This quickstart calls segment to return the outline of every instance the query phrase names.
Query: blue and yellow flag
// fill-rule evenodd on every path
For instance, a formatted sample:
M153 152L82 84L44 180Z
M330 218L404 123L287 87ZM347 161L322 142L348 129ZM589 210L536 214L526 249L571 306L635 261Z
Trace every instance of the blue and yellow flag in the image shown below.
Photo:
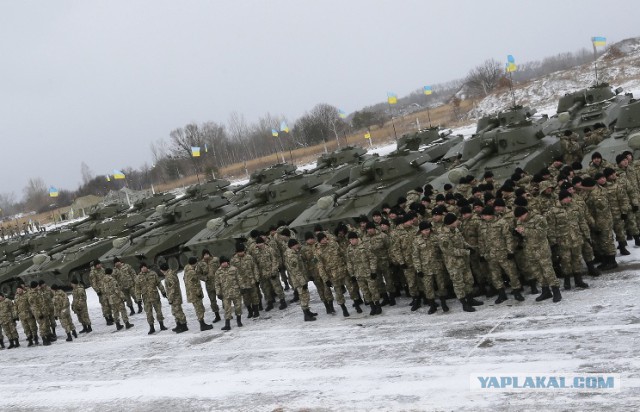
M364 138L366 139L370 139L371 137L371 135L369 131L368 131L364 134Z
M423 93L426 95L431 95L432 93L432 87L430 86L424 86L423 89Z
M340 110L339 108L338 113L339 118L344 119L348 116L347 115L345 111L341 109Z
M58 197L59 193L58 189L52 186L49 189L49 196L52 197Z
M275 128L273 129L272 130L272 136L274 137L278 137L278 132Z
M606 44L606 37L605 37L595 36L597 37L592 37L592 42L594 47L605 46Z
M113 170L113 175L114 179L125 179L125 177L124 173L116 169Z
M397 104L397 96L396 94L392 92L389 92L387 93L388 97L388 104L393 105L393 104Z
M280 127L280 131L284 132L289 133L289 128L286 122L286 121L283 120L281 123Z
M514 72L517 70L517 66L516 66L514 57L512 55L508 55L507 57L506 70L508 72Z
M105 175L106 181L109 182L111 181L111 179L109 175Z
M200 147L191 147L191 152L193 157L200 157Z

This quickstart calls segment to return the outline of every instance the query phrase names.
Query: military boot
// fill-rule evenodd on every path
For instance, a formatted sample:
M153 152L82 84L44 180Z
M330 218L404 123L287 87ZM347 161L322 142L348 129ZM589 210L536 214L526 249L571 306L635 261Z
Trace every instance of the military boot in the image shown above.
M578 288L587 288L590 286L582 280L582 274L578 273L576 273L575 275L574 273L575 286Z
M242 327L243 325L241 321L241 315L237 315L236 317L237 325L238 327Z
M570 290L571 288L571 276L567 275L565 276L564 277L564 290Z
M543 286L542 288L542 292L535 300L538 302L548 299L553 297L553 296L549 287L547 286Z
M318 316L318 313L316 313L312 312L310 308L308 310L311 315L314 316Z
M203 331L210 330L214 327L210 324L206 324L203 318L199 320L200 327L200 331Z
M615 255L609 255L607 256L603 256L602 261L603 263L598 267L601 271L610 270L617 268L617 263L615 259Z
M69 342L71 342L73 339L71 333L69 333L71 332L67 333L67 337L66 341Z
M48 340L52 342L53 342L57 341L57 335L49 335Z
M250 318L253 318L253 309L251 305L246 305L246 308L248 312L248 316L246 317Z
M188 331L187 323L185 321L184 323L180 323L180 327L179 330L176 331L176 333L181 333L187 331ZM213 328L213 326L210 327Z
M293 298L290 302L290 303L294 303L299 301L299 294L296 288L293 293Z
M635 242L635 246L639 246L640 248L640 234L636 235L634 235L633 238Z
M266 305L265 311L271 311L274 307L273 303L275 303L271 300L267 302L267 307Z
M230 322L232 322L228 319L226 319L225 322L225 326L221 328L221 330L226 331L231 330Z
M443 312L445 312L445 313L449 311L449 308L446 302L446 298L445 297L441 297L440 299Z
M153 324L151 324L150 327L148 334L150 335L156 332L155 328Z
M33 339L30 335L28 338L28 347L30 347L34 346Z
M20 347L19 339L15 339L14 342L14 346L17 347L15 348Z
M258 310L260 311L264 310L263 308L262 299L260 299L258 306Z
M259 305L253 305L253 314L254 318L258 318L260 315L259 310Z
M125 321L125 328L128 329L132 328L134 325L127 321L126 323Z
M312 314L309 309L305 309L304 311L303 309L304 317L304 321L315 321L316 319Z
M370 311L369 315L372 316L377 314L376 304L372 301L370 305L371 310Z
M355 307L357 313L362 313L362 310L359 303L355 302L354 302L353 306Z
M512 293L516 301L523 301L526 299L522 296L521 291L521 289L515 289L517 290L513 290Z
M115 321L116 328L119 332L119 330L123 329L124 326L118 321L116 323Z
M78 338L78 335L75 329L73 329L72 332L71 332L74 338Z
M528 282L528 286L530 286L531 290L531 294L538 294L539 292L538 288L537 287L537 283L536 279L532 279Z
M135 315L135 312L133 306L129 306L130 311L129 316L131 316Z
M213 321L211 322L213 323L215 323L222 320L221 319L219 312L214 312L215 317Z
M597 277L601 275L601 270L596 267L595 266L595 262L593 261L589 262L586 262L587 270L589 275L595 277Z
M483 302L478 301L474 299L474 298L469 295L468 297L467 295L467 300L470 305L475 306L479 306L483 305Z
M595 264L599 263L603 263L603 256L596 253L594 253L594 260L592 262Z
M81 333L87 333L87 329L85 328L87 328L85 324L82 324L83 328L77 333L83 334Z
M462 304L463 311L468 312L475 312L475 308L468 302L466 298L459 299Z
M176 320L176 324L175 328L171 328L172 332L176 332L180 329L181 325L181 323L177 321Z
M34 337L34 343L36 346L39 345L39 338L37 334Z
M42 341L43 346L50 346L51 344L51 343L45 336L44 338L43 336Z
M626 255L630 255L630 252L626 249L627 243L626 241L620 241L618 247L618 248L620 251L621 255L626 256Z
M279 310L283 310L287 308L287 304L285 298L281 299L280 300Z
M137 313L139 314L141 313L143 309L142 304L143 303L139 302L136 304L138 305L138 309Z
M382 307L378 301L376 301L372 303L374 304L376 309L376 313L374 314L378 315L382 314Z
M88 324L87 327L87 333L90 332L92 332L92 329L91 324Z
M326 311L327 314L331 314L332 312L330 305L329 307L329 302L324 302L324 304Z
M167 330L167 329L163 323L163 321L159 321L160 329L161 331L166 330Z
M11 349L15 347L12 339L10 339L9 342L9 347L8 345L7 349ZM1 340L0 341L0 346L1 348L5 348L4 341L4 339L3 339Z
M113 320L111 316L105 316L106 324L108 326L110 326L114 324Z
M415 311L418 310L421 306L421 299L418 297L414 297L411 303L411 311Z
M389 306L395 306L397 302L396 303L395 295L392 291L391 293L388 293L389 299Z
M502 288L498 290L498 297L495 301L495 304L500 304L507 300L508 300L508 298L507 296L504 288Z
M555 286L554 286L550 289L552 289L553 301L555 303L559 302L562 298L559 287Z
M428 316L437 312L437 302L436 304L435 299L430 299L428 303L429 305Z
M385 306L389 304L390 303L389 299L389 295L386 293L384 293L380 296L382 296L382 301L380 303L381 306Z
M342 310L343 314L343 317L349 317L350 315L345 304L341 304L340 306Z
M286 291L290 290L290 287L288 282L285 278L284 283L284 291Z

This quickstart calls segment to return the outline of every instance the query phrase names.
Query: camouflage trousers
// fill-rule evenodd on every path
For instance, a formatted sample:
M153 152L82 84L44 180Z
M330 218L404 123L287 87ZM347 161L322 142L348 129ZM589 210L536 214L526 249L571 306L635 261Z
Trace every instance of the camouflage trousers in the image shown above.
M217 295L215 287L212 283L214 282L205 282L206 289L208 297L210 301L210 305L212 310L214 313L219 313L220 309L217 302Z
M69 309L65 309L60 312L59 317L60 322L62 326L66 333L70 333L71 331L75 330L75 326L72 321L71 314Z
M369 275L357 277L357 281L360 288L363 294L363 298L365 302L378 302L380 299L380 295L378 287L377 279L371 279Z
M202 299L196 299L192 302L191 302L194 308L195 313L198 320L199 321L204 319L205 310Z
M444 277L444 267L443 269L433 273L425 273L422 279L418 278L422 283L426 298L431 300L435 299L436 295L434 286L437 286L437 293L438 297L445 297L447 294L446 285Z
M351 281L351 279L343 276L332 280L333 293L335 294L335 301L340 305L345 303L344 291L347 290L349 293L352 300L355 300L354 296L358 296L356 292Z
M595 253L601 256L615 256L617 252L614 241L613 236L612 227L608 227L604 228L599 228L599 233L592 231L593 248Z
M268 302L269 301L275 301L276 297L279 301L285 298L285 297L282 285L280 280L276 273L274 275L263 277L260 283L260 286Z
M550 255L543 255L533 252L535 253L527 253L527 266L531 268L532 271L535 275L541 286L545 287L554 286L559 286L559 281L554 270Z
M125 302L126 304L129 308L133 308L133 305L135 301L134 290L134 288L121 288L122 292L125 298Z
M149 325L154 325L154 320L153 311L155 310L158 322L164 322L164 317L161 308L161 304L160 300L154 300L150 301L146 300L144 302L144 309L146 313Z
M515 260L509 260L506 255L496 258L491 258L487 259L487 262L492 284L495 289L502 289L505 287L502 275L503 271L508 276L512 290L519 290L523 287L521 285Z
M585 240L582 244L581 249L581 254L585 262L592 262L595 258L593 248L590 242Z
M90 325L91 321L88 312L87 306L85 303L82 307L75 310L76 315L79 322L83 325Z
M257 305L259 304L259 300L257 288L254 285L253 287L241 289L242 298L245 305Z
M121 315L123 320L127 324L129 322L128 313L125 307L124 301L119 298L109 299L109 305L111 308L114 322L119 323L120 320Z
M395 293L396 289L395 280L389 266L389 260L378 259L377 270L378 278L377 276L378 286L379 291L385 291L388 293Z
M629 213L625 222L625 229L626 233L636 237L639 233L637 213L635 212L629 212Z
M488 284L492 281L491 277L486 274L490 273L487 262L481 262L477 253L470 256L470 265L473 276L477 283L481 285Z
M186 324L186 317L182 308L182 304L180 303L174 303L170 305L171 307L171 312L176 322L177 323L181 323Z
M466 297L473 289L473 282L474 282L470 267L467 260L463 260L458 260L445 262L446 268L452 281L455 295L459 299Z
M531 270L531 268L527 267L527 263L526 256L523 249L515 249L515 261L517 269L521 276L523 281L526 282L537 279L535 275Z
M20 321L25 334L28 337L35 337L37 334L37 327L35 318L29 313L28 316L19 316Z
M310 295L308 289L308 288L299 287L295 289L299 292L298 293L301 307L304 310L309 309Z
M566 275L578 274L582 272L583 266L582 249L582 245L576 244L560 244L558 252L563 273L566 277Z
M225 320L229 320L233 319L233 314L232 305L236 316L242 316L242 295L235 295L229 296L225 295L222 300L225 318Z
M403 270L402 271L411 296L414 297L419 297L420 288L418 284L417 279L415 268L409 265L408 268Z
M618 217L619 218L614 218L614 225L613 227L616 239L617 242L622 243L626 243L626 232L625 227L626 221ZM627 217L627 221L630 221L629 217Z
M39 331L42 338L46 338L47 336L51 335L52 331L52 328L48 317L44 315L42 315L36 319L38 326Z
M104 317L107 318L111 316L112 311L110 307L108 297L103 293L97 296L99 297L99 302L101 306L102 312Z
M9 340L13 340L19 338L15 322L12 320L8 322L4 322L0 325ZM0 334L1 336L1 331Z
M319 275L315 275L313 282L315 286L320 299L324 303L330 303L334 301L330 288L326 286L325 282L321 279Z

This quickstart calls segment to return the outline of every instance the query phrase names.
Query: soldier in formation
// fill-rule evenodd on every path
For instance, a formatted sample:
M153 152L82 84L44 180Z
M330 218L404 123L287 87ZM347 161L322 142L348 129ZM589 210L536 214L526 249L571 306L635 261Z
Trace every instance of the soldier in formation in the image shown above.
M139 272L135 280L135 296L138 304L143 304L147 316L147 320L150 327L148 334L152 334L156 332L154 324L155 320L153 314L155 312L161 331L167 329L164 324L164 318L161 306L160 293L166 298L166 292L156 272L150 271L146 263L141 263Z

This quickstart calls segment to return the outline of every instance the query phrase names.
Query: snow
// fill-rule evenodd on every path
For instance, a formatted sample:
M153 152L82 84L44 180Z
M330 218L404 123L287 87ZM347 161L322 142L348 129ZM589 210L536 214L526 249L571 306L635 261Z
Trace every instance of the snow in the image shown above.
M27 410L44 408L53 411L132 409L137 411L174 410L239 410L254 411L291 410L476 410L491 408L499 410L561 409L582 411L599 409L634 410L640 393L640 361L636 349L639 342L640 316L637 297L640 292L640 249L632 249L632 256L619 258L620 270L587 280L591 289L564 291L561 303L537 302L527 293L525 302L517 303L511 299L498 307L491 298L473 314L462 312L460 304L450 300L451 311L428 316L424 308L411 313L408 298L401 297L395 307L384 307L382 316L357 315L348 301L351 318L327 314L313 289L311 309L319 313L317 322L303 322L299 304L291 304L287 309L262 312L260 320L244 319L244 327L221 332L221 321L210 331L200 333L191 304L183 304L190 330L179 335L166 330L149 336L145 313L130 317L135 328L118 332L104 323L95 292L87 290L94 332L67 343L62 337L50 346L27 348L22 334L20 349L0 351L5 371L0 378L0 410ZM469 391L469 376L473 373L536 373L557 373L609 372L622 374L622 392L591 394L567 392L539 393L486 393ZM168 328L175 326L169 307L163 298L163 310ZM213 316L206 303L208 323Z

